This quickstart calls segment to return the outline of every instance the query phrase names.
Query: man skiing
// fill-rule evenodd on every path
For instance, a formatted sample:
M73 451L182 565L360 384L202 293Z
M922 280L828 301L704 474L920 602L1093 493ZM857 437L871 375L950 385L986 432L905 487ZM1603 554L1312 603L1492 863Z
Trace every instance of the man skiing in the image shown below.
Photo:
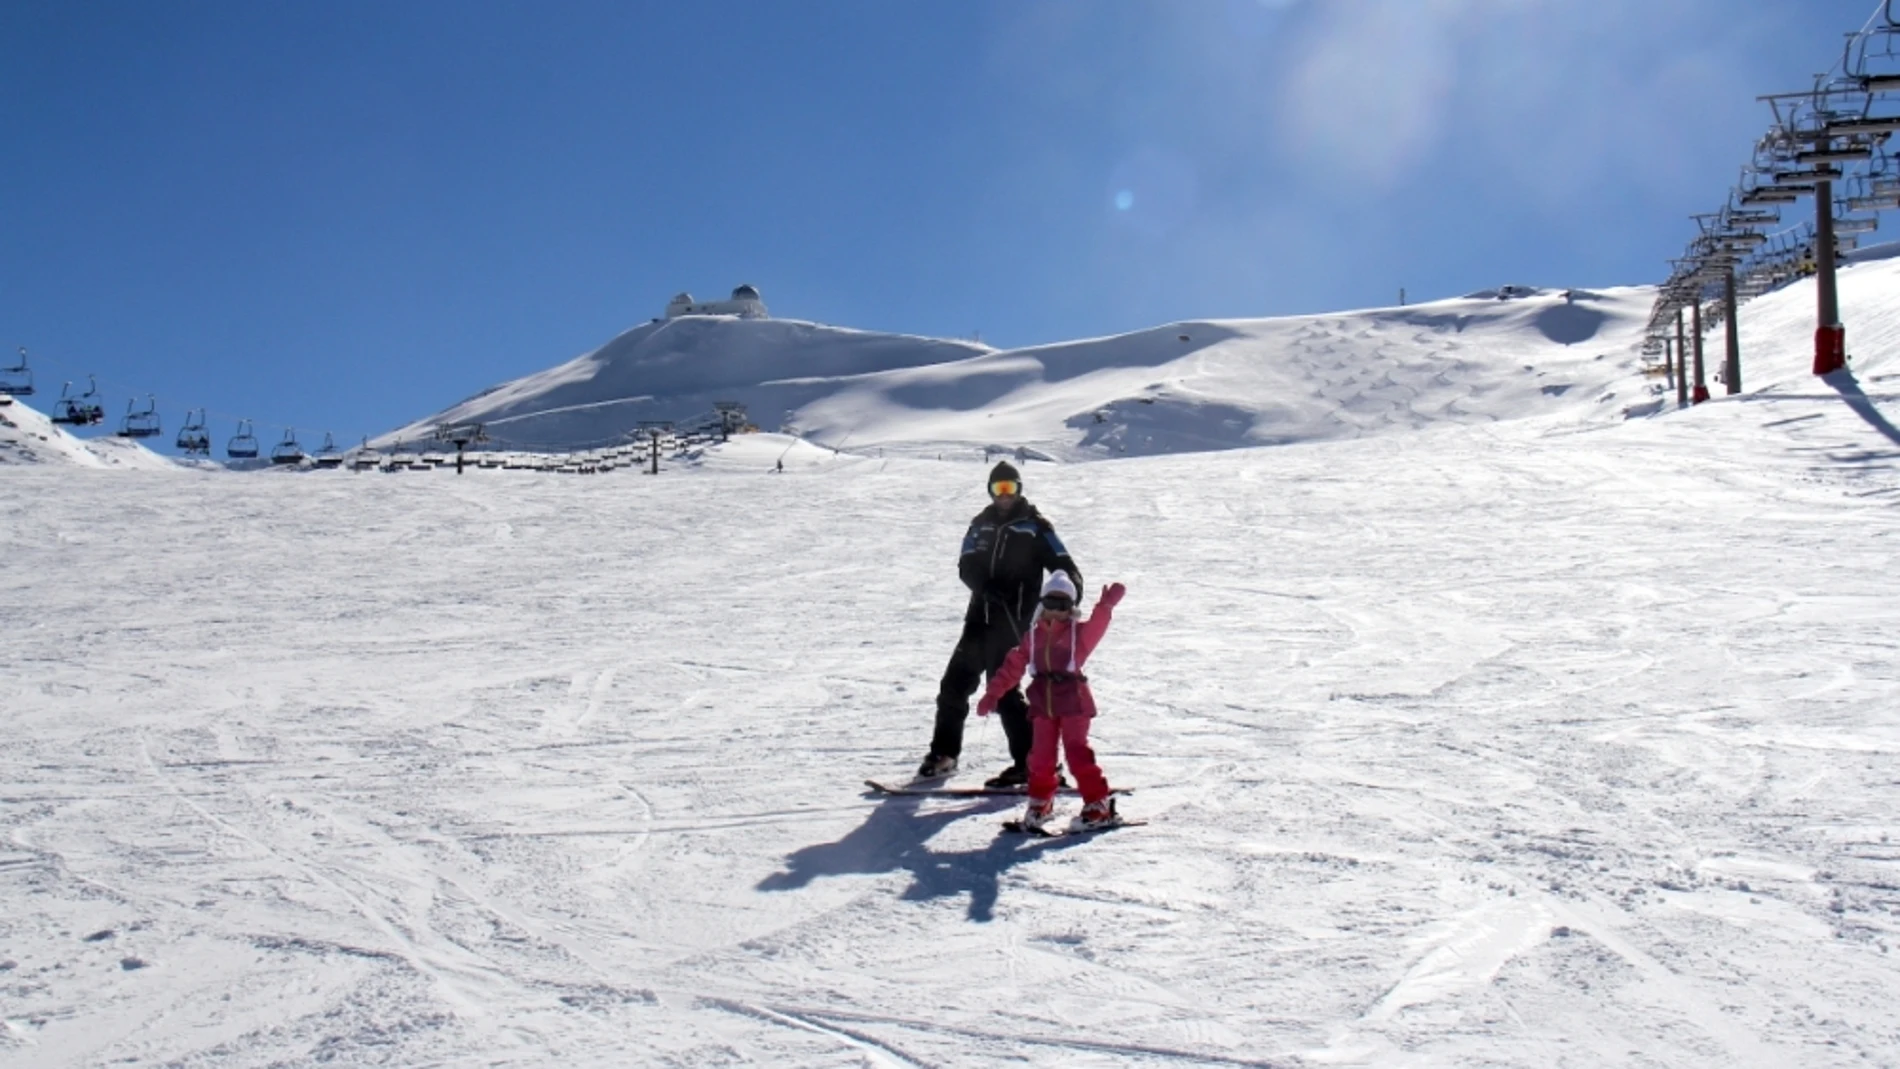
M929 752L917 771L919 778L942 778L956 772L970 699L985 675L993 675L1026 632L1040 600L1044 571L1066 571L1076 590L1082 589L1082 576L1049 522L1024 497L1020 472L1005 460L991 470L987 484L992 503L974 518L964 536L958 565L959 577L972 592L961 633L940 684L933 736ZM1027 763L1034 735L1023 695L1013 687L996 703L1008 742L1012 765L985 783L991 788L1020 788L1028 783Z

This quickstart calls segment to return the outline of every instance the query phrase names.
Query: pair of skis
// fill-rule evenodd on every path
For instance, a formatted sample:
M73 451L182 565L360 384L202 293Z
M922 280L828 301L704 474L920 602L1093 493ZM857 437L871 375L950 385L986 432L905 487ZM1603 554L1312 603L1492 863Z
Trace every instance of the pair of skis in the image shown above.
M1128 820L1117 817L1114 821L1088 826L1071 826L1059 828L1033 827L1019 819L1006 821L1000 826L1005 833L1032 835L1039 838L1056 838L1075 835L1090 835L1119 828L1144 825L1148 822L1144 820Z
M890 785L874 780L865 780L866 788L883 795L914 797L1018 797L1026 796L1026 788L955 787L929 781L921 781L906 785ZM1148 821L1117 819L1112 822L1086 827L1072 827L1061 829L1038 828L1027 826L1021 819L1005 821L1001 826L1004 832L1050 838L1080 834L1085 835L1124 827L1145 825ZM1073 788L1063 788L1058 794L1073 795L1077 793ZM1120 789L1113 794L1131 794L1133 789Z
M879 794L922 797L1021 797L1027 794L1027 787L961 787L945 785L935 780L920 780L901 785L886 784L880 781L867 779L864 783L867 788ZM1058 790L1058 795L1073 796L1078 794L1074 787L1064 786ZM1112 790L1111 795L1127 795L1135 793L1133 787Z

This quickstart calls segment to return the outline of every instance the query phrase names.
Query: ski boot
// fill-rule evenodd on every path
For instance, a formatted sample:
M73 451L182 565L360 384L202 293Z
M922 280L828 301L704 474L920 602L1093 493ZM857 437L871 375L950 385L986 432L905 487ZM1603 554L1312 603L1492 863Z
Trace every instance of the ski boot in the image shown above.
M1073 823L1074 830L1087 831L1116 826L1121 823L1113 796L1086 805Z
M1020 766L1012 765L1003 770L997 775L985 781L984 787L995 790L1025 790L1027 786L1027 771Z
M958 758L951 756L929 753L918 768L916 775L917 779L939 779L947 777L955 773L958 767Z
M1054 813L1055 804L1053 799L1038 800L1032 798L1028 803L1020 822L1023 830L1030 832L1042 832Z

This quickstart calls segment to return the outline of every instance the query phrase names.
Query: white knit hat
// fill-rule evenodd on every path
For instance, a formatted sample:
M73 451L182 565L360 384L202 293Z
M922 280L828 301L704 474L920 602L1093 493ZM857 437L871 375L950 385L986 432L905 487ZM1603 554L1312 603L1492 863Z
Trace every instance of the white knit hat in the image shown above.
M1054 594L1067 596L1071 601L1077 600L1077 591L1075 585L1066 571L1056 570L1049 575L1042 588L1042 597Z

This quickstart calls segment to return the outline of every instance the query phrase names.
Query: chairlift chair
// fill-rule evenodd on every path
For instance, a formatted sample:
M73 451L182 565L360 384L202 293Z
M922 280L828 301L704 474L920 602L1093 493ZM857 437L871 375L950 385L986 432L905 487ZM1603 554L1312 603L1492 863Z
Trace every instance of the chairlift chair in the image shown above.
M142 410L134 410L132 401L128 399L127 412L116 435L126 438L144 438L157 436L163 433L155 406L155 398L148 394L148 405Z
M252 421L248 419L240 420L238 433L227 441L227 457L233 459L253 459L259 457L259 444L252 431Z
M1813 168L1796 167L1774 171L1771 179L1776 188L1811 190L1822 181L1834 182L1844 178L1843 172L1831 166L1818 166Z
M1862 141L1797 152L1793 161L1801 166L1819 168L1833 165L1859 162L1871 158L1875 150L1871 143Z
M90 426L103 422L104 417L103 408L95 399L97 395L96 380L89 374L89 388L83 395L69 396L71 381L66 382L62 388L62 395L51 418L51 422L80 426Z
M299 463L306 457L295 436L294 428L287 428L284 439L273 448L270 457L271 463L275 465L290 465Z
M1881 136L1900 132L1900 116L1860 116L1833 120L1826 125L1827 136L1848 138Z
M382 457L380 453L370 447L367 436L364 436L361 445L354 455L350 462L351 469L358 472L370 470L377 467L381 463Z
M18 364L0 368L0 395L21 396L31 395L35 392L32 373L28 364L26 347L21 346L18 351L19 355Z
M330 433L326 432L323 445L314 458L315 465L320 468L333 469L341 466L344 459L342 453L338 450Z
M181 428L175 443L176 448L188 455L209 455L211 445L205 421L205 410L201 409L195 417L188 411L186 424Z

